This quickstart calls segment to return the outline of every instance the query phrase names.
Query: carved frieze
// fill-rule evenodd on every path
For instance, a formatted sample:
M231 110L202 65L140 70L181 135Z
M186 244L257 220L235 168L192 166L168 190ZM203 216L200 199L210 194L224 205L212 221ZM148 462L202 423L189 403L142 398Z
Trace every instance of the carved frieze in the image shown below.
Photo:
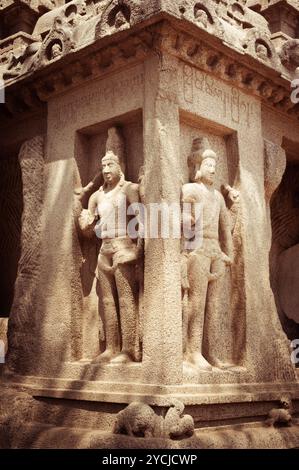
M150 16L164 11L171 14L182 22L188 22L211 35L220 39L230 47L246 53L274 68L279 69L280 65L280 59L271 41L271 34L266 20L259 14L251 10L244 4L231 0L224 2L217 2L213 0L202 2L194 0L185 0L182 5L177 4L172 6L164 2L151 2L148 6L146 1L142 2L135 0L108 0L99 4L93 1L87 3L85 0L74 0L64 5L56 4L53 0L48 0L48 10L38 20L32 34L39 42L44 41L46 36L51 35L59 17L66 30L71 29L73 36L73 48L77 49L87 42L93 42L99 38L130 29ZM62 57L67 53L65 47L56 45L54 49L55 58ZM27 72L29 68L24 66L21 72L7 74L5 80L11 79ZM43 61L37 61L38 67L43 67L47 63ZM49 8L55 3L56 9ZM15 68L12 63L10 69Z
M40 17L34 32L41 34L41 39L27 46L18 56L12 52L3 75L5 80L10 80L9 85L38 69L48 65L53 65L50 77L36 80L32 74L33 87L41 100L47 100L50 95L85 80L97 77L109 70L143 59L151 50L155 53L162 50L181 59L194 67L218 77L261 98L271 105L291 115L297 113L297 109L290 100L289 81L279 76L276 72L283 73L286 78L285 70L273 45L264 19L257 21L249 18L258 14L243 7L236 7L234 2L227 2L225 13L223 3L216 4L213 0L202 3L189 0L184 3L184 8L178 9L174 5L171 13L177 15L180 20L180 28L167 22L150 25L137 33L132 27L144 18L145 13L142 9L142 3L131 0L116 0L105 2L95 10L85 7L83 0L75 0ZM95 38L111 36L111 42L115 31L125 35L122 42L107 44L95 50L91 43L85 50L84 55L80 49L80 60L77 50L80 45L80 33L83 24L86 31L88 25L93 26ZM228 47L227 31L232 31L232 27L237 34L234 49L239 40L238 50L243 50L241 55L236 51L232 54ZM199 35L195 29L187 33L185 27L187 19L198 26ZM60 60L71 52L73 56L68 62L67 68L60 64ZM216 35L225 41L216 47L214 39ZM277 70L269 79L269 72L271 68ZM247 53L257 60L249 62ZM236 21L245 10L242 21ZM8 86L7 95L11 94ZM52 24L50 31L46 30Z

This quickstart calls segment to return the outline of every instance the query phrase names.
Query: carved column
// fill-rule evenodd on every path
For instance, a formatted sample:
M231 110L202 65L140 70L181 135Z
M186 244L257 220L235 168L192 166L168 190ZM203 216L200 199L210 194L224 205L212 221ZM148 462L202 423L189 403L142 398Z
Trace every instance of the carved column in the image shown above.
M144 379L150 383L169 384L174 384L182 382L182 323L181 300L180 261L180 241L176 239L156 239L148 238L145 245L145 285L143 331L143 360L147 377ZM180 135L179 120L179 111L177 101L176 60L166 55L160 57L154 55L147 58L145 65L144 147L145 174L145 192L147 204L154 203L180 203L180 160L179 139Z

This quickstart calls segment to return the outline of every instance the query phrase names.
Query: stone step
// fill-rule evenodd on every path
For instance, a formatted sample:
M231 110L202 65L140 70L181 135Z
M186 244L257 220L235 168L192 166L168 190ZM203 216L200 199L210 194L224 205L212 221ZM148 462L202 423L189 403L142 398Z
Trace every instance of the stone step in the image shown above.
M131 449L135 448L154 449L219 449L223 448L242 449L254 448L258 449L271 448L299 448L299 425L289 427L267 427L257 423L253 423L244 425L226 426L197 430L192 438L180 440L174 440L158 438L150 438L146 439L112 434L112 433L81 428L52 426L38 423L28 423L11 429L9 433L5 427L0 425L0 448L34 448L57 449Z

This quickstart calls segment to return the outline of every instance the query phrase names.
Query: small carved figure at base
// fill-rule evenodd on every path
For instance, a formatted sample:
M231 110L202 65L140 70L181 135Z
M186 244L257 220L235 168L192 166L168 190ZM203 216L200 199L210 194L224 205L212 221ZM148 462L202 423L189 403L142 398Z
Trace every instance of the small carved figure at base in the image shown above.
M178 439L187 438L192 436L194 432L194 421L191 415L183 415L185 407L183 403L178 400L173 400L173 405L169 409L166 414L164 421L164 436L173 439Z
M268 60L268 51L267 47L263 44L257 44L256 47L256 54L259 59L266 61Z
M147 438L154 437L161 434L162 424L163 418L158 416L150 406L146 404L137 402L134 402L130 404L123 410L118 413L113 432L115 434L122 434L130 436Z
M185 407L184 404L178 400L173 400L169 406L164 418L156 414L152 408L147 404L136 402L131 403L123 410L118 413L113 431L114 434L121 434L135 437L154 438L181 439L191 437L194 432L194 422L192 416L188 415L182 415Z
M271 426L279 425L290 426L292 425L292 403L290 399L286 397L280 400L282 407L280 408L274 408L270 410L268 414L268 418L266 419L265 424L270 427Z

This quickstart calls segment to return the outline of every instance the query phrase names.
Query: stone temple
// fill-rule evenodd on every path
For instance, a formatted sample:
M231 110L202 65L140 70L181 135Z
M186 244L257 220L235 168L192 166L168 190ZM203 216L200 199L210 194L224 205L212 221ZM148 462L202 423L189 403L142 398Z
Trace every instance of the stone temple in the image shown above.
M0 119L1 123L0 194L0 269L0 448L270 448L299 448L299 247L299 0L0 0Z

